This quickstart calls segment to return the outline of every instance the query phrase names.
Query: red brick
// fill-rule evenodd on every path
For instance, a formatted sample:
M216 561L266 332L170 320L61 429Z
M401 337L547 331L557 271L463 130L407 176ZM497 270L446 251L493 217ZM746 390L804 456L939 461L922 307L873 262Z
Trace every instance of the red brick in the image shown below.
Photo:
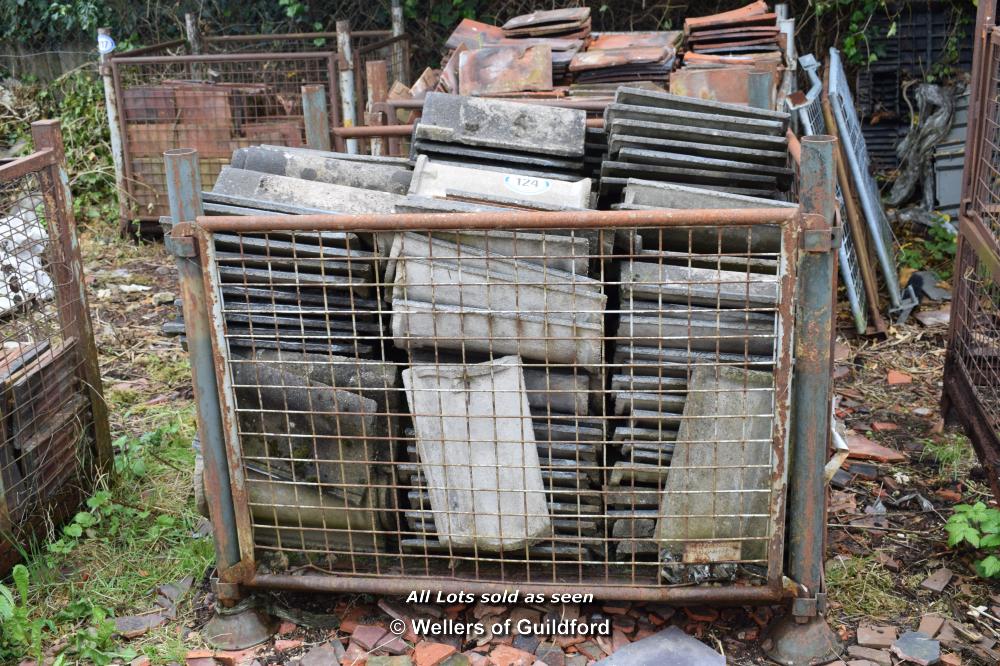
M415 666L436 666L442 662L448 657L456 652L455 647L446 644L423 641L416 645L412 656Z
M532 654L507 645L500 645L491 652L489 658L497 666L531 666L536 662L536 657Z

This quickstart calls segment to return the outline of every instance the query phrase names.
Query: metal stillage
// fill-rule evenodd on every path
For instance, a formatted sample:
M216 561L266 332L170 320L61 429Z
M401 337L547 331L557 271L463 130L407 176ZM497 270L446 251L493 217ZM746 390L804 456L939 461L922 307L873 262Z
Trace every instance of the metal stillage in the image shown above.
M175 164L172 248L178 258L210 502L220 561L220 595L233 599L243 587L403 593L422 585L448 591L582 591L606 598L659 599L675 603L766 602L800 595L796 614L817 614L824 525L822 469L827 453L835 241L833 140L804 140L800 207L745 210L675 210L257 217L199 217L196 159Z
M222 37L206 38L206 48L217 52L198 55L174 55L166 48L152 47L116 55L110 59L118 110L124 165L127 206L123 208L123 226L135 219L152 224L168 212L162 152L187 145L199 149L203 181L209 188L236 148L259 144L303 146L304 128L302 85L320 85L325 88L329 115L334 126L339 125L339 99L337 95L335 33L323 33L322 38L312 35ZM323 47L314 46L319 39Z
M1000 497L1000 324L1000 215L998 209L1000 194L997 177L1000 154L997 137L1000 126L1000 106L996 97L1000 86L1000 29L996 24L996 2L980 3L975 34L976 39L962 198L957 259L948 348L944 377L944 405L954 409L970 435L996 496Z
M0 358L0 578L16 563L32 538L43 536L48 516L57 523L77 510L82 488L86 488L101 467L108 471L111 454L107 415L101 392L101 381L89 315L68 185L63 165L63 145L57 121L40 121L31 125L36 152L0 166L0 333L3 342Z

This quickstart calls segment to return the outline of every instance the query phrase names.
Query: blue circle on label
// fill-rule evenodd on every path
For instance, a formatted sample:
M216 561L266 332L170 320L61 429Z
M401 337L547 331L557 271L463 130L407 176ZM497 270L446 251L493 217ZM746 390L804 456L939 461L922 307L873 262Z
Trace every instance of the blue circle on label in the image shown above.
M115 41L110 35L98 35L98 47L99 53L104 54L110 53L115 49L116 45Z
M503 181L506 188L521 195L538 195L548 190L552 182L546 179L532 176L509 175L504 177Z

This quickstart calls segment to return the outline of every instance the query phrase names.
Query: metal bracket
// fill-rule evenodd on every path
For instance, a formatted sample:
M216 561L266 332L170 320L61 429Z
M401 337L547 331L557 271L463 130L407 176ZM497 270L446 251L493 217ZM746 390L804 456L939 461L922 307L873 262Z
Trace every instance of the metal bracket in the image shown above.
M169 234L164 234L164 244L167 251L177 257L183 257L187 258L197 256L196 248L194 238L189 236L185 237L176 238Z
M901 292L901 298L899 307L890 309L890 314L896 315L896 325L900 325L904 323L912 312L919 304L919 300L915 294L912 287L908 286Z
M217 577L213 577L210 581L211 588L218 598L223 601L240 601L243 597L239 584L221 581Z
M826 593L817 593L814 597L802 598L795 598L792 602L791 612L794 617L803 619L814 617L825 614L827 607Z
M814 253L827 253L835 250L840 247L843 238L842 227L835 226L828 229L811 230L807 229L802 231L800 244L801 248L807 252Z

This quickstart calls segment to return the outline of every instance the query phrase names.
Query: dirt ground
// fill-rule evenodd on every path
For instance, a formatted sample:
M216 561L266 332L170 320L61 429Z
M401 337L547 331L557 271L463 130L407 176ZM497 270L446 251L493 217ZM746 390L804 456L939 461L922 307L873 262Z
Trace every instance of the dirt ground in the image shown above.
M1000 590L974 575L969 552L948 547L943 526L955 504L993 500L969 445L959 429L943 423L939 408L946 325L924 326L912 320L881 340L842 334L837 345L837 415L852 436L861 436L903 454L903 460L891 463L848 461L849 473L836 477L831 491L826 571L830 605L829 622L847 645L855 644L858 625L890 625L902 632L916 629L925 615L935 613L955 622L957 630L940 634L943 654L960 654L962 664L997 664L994 644L1000 633ZM162 335L161 326L177 315L173 299L177 292L172 260L158 243L135 247L116 242L103 244L87 239L85 261L106 392L113 407L128 402L180 415L190 424L192 412L188 369L177 339ZM278 595L274 603L289 610L280 634L262 647L239 656L244 662L289 663L333 637L350 650L355 641L347 641L357 623L387 626L386 602L365 595L298 597ZM628 640L634 640L645 628L676 624L726 655L732 664L765 664L760 648L768 622L781 609L671 609L614 604L599 604L579 611L612 614ZM186 651L205 649L199 631L215 603L206 580L210 570L192 589L165 630L132 639L155 662L206 657ZM149 424L134 417L135 410L112 409L113 436L140 437ZM926 589L924 580L944 567L954 574L941 591ZM587 651L579 643L562 646L567 664L588 662L571 659ZM180 488L191 479L186 468L169 480ZM173 648L164 652L151 645L169 636ZM302 614L302 610L337 616L331 620ZM449 608L444 611L457 616L476 609ZM116 607L115 613L142 612L142 608ZM969 610L985 607L987 616L972 617Z

